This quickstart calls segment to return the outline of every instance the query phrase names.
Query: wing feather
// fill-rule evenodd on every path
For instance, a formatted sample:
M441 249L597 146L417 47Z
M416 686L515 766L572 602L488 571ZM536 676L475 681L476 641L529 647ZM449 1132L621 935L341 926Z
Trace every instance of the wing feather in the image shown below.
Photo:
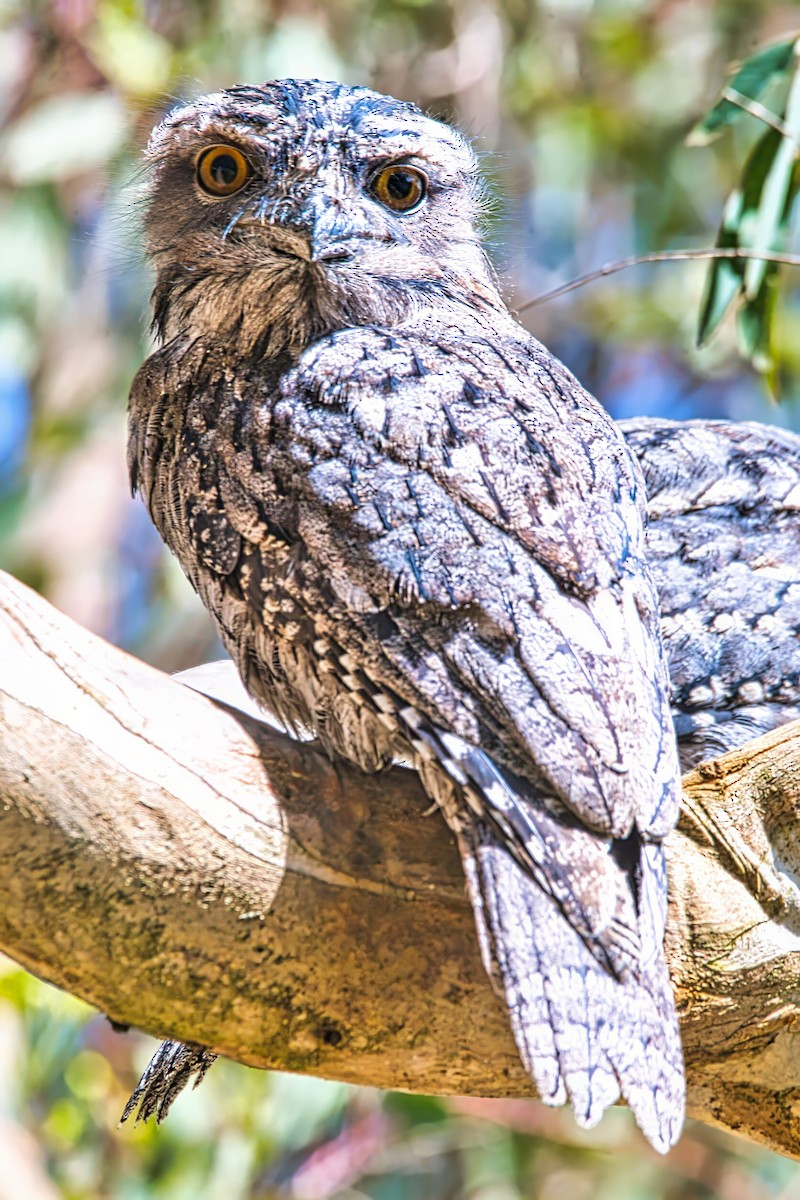
M736 747L800 714L800 434L749 422L700 421L679 422L641 418L622 423L626 438L639 459L645 475L651 519L647 537L647 552L659 594L663 637L669 663L674 721L684 769Z
M374 610L390 614L396 634L382 641L382 653L401 695L478 746L490 744L501 765L551 787L582 820L600 832L625 837L634 823L648 836L663 837L677 818L678 773L653 585L646 566L638 468L608 416L550 356L534 353L526 342L503 350L506 372L500 375L493 347L452 337L445 353L437 341L372 330L348 330L307 351L283 384L285 397L274 413L284 441L284 487L298 491L299 536L342 598L357 588ZM425 670L410 671L409 656L424 648ZM459 717L465 693L472 710Z

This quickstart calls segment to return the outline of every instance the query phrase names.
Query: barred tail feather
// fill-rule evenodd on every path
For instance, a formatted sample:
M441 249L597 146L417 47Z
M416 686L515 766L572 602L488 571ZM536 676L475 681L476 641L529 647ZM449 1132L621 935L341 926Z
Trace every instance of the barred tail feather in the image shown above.
M428 792L436 799L457 836L472 899L485 966L508 1009L517 1047L543 1101L556 1106L569 1101L580 1125L593 1126L607 1107L623 1097L653 1148L665 1153L681 1134L685 1101L683 1062L674 999L663 950L667 893L666 861L662 844L644 840L635 830L622 842L586 830L555 798L498 768L481 750L429 726L416 729L431 750L441 743L438 761L417 764Z
M623 1096L642 1131L657 1151L666 1152L680 1136L684 1106L683 1070L679 1036L666 967L660 954L639 978L622 982L602 967L552 901L523 871L487 828L476 819L457 830L476 918L485 964L509 1010L513 1032L522 1058L544 1103L560 1105L569 1100L578 1123L589 1128L598 1122L606 1108Z

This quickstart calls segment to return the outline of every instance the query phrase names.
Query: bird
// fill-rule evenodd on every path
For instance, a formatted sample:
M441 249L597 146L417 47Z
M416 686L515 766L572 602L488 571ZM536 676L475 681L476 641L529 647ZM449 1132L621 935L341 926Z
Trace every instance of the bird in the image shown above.
M668 891L664 841L677 822L680 774L655 582L645 554L645 488L637 459L605 410L510 312L481 240L482 195L476 156L464 135L405 101L334 82L288 79L218 91L173 109L150 136L143 210L145 249L154 270L153 325L158 345L133 380L129 406L129 467L132 486L209 611L250 695L293 730L370 773L401 759L413 767L457 839L485 968L506 1008L520 1056L545 1104L570 1104L578 1124L591 1127L622 1097L650 1144L665 1153L679 1137L685 1108L684 1069L675 1003L663 949Z
M634 418L618 423L642 470L648 493L647 556L657 589L662 635L670 673L672 715L683 772L800 716L800 434L751 422ZM124 1117L163 1119L187 1083L199 1084L217 1056L203 1047L165 1040L159 1047L126 1105ZM237 692L231 659L180 673L179 678L190 686L258 716L260 711L243 690Z
M647 555L657 589L662 635L669 667L673 721L684 772L800 716L800 434L758 423L711 420L671 421L639 418L619 424L643 471L648 499Z

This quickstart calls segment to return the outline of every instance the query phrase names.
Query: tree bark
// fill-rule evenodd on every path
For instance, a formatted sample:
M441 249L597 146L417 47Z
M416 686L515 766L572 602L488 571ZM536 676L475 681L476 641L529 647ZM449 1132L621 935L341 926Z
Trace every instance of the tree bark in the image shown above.
M0 575L0 948L35 974L87 1000L115 1020L161 1036L199 1043L238 1061L366 1084L435 1093L516 1096L533 1094L501 1007L484 973L455 844L410 771L397 767L375 778L326 759L313 743L299 743L240 712L221 706L103 642L61 615L20 583ZM667 949L681 1016L692 1115L800 1158L800 834L800 727L799 723L782 728L685 776L682 823L669 842L671 894Z

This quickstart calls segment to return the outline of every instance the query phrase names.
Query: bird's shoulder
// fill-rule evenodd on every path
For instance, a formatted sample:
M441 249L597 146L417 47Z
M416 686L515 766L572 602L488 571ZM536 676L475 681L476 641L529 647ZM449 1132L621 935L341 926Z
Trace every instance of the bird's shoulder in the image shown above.
M294 466L316 495L323 480L329 496L332 477L358 474L364 491L394 482L407 493L406 471L435 490L440 509L453 508L465 517L478 516L526 550L569 592L582 597L611 584L627 564L640 558L644 501L639 466L610 418L563 365L520 328L510 323L494 336L486 328L466 334L454 326L409 331L368 328L342 330L308 348L282 380L274 421L284 428Z
M397 645L385 644L386 655L424 654L434 714L436 687L452 681L481 703L482 719L499 747L505 738L511 765L533 762L572 809L594 827L625 833L633 822L657 836L674 823L676 770L652 582L644 559L642 502L638 469L612 422L566 370L533 341L466 337L453 330L407 334L375 328L338 334L308 349L281 383L281 398L275 407L274 458L278 490L295 494L300 541L344 599L391 613Z

